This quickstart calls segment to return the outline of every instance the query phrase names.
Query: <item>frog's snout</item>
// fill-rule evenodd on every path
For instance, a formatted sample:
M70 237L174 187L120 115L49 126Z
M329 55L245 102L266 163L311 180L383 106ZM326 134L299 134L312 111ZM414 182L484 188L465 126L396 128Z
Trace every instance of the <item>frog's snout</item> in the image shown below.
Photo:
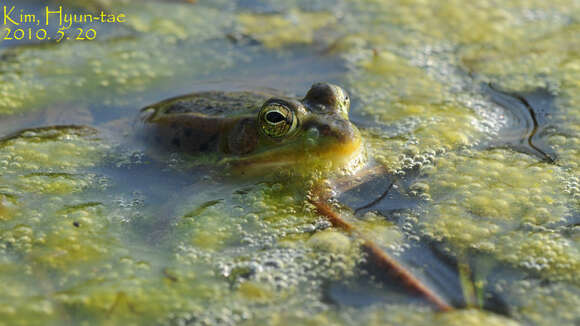
M327 131L326 131L329 137L332 137L341 143L349 143L360 138L360 134L356 126L347 120L337 120L332 123Z
M347 120L335 120L310 128L312 129L316 129L316 134L320 136L321 139L331 140L338 143L349 143L354 141L360 138L360 134L358 130L354 124ZM310 133L314 133L311 130Z

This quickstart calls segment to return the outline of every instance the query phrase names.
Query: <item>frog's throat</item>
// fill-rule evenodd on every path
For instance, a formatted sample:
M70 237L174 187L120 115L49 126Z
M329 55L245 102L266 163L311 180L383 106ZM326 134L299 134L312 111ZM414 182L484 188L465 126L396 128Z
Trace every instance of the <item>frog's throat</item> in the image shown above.
M245 174L261 174L272 169L292 169L298 173L302 172L306 170L321 169L340 169L348 166L351 161L358 159L362 152L362 137L357 137L347 142L337 142L331 145L313 148L312 150L298 149L294 146L286 147L282 147L243 157L234 157L223 159L220 163L229 165L235 171Z

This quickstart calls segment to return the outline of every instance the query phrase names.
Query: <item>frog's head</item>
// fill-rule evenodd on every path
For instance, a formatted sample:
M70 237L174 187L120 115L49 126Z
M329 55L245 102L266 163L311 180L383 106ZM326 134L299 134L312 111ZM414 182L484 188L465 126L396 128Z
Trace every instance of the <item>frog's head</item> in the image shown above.
M250 155L249 159L254 161L277 166L293 166L297 168L307 169L311 167L340 168L352 161L356 154L360 153L361 143L361 137L357 128L349 121L348 114L350 103L348 95L341 87L326 83L318 83L313 85L302 100L298 100L280 97L271 98L264 103L259 112L256 125L259 133L259 146L254 154Z
M309 107L311 111L330 114L335 114L348 121L348 113L350 106L350 100L348 94L339 86L327 83L316 83L310 88L302 102Z

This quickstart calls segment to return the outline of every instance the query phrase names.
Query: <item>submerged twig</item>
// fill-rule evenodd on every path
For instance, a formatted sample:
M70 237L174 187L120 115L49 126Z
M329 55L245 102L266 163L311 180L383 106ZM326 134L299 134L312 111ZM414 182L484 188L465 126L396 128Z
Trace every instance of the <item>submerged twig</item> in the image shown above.
M340 228L354 235L363 240L363 247L378 266L383 268L403 282L407 287L416 291L438 307L441 311L449 311L454 308L442 298L435 293L426 285L417 278L412 273L383 250L373 241L367 238L356 229L356 227L344 219L330 207L324 199L309 200L316 208L320 214L325 216L330 221L333 226Z
M333 186L338 192L342 193L346 191L350 190L374 178L379 175L385 174L388 171L382 166L378 165L371 168L364 169L355 173L357 174L347 176L333 180Z

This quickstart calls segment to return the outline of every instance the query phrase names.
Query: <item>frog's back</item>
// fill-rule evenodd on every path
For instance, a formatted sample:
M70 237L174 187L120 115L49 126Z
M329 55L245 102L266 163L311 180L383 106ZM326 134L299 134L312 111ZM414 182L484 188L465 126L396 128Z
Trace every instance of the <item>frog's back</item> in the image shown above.
M266 93L242 91L238 92L210 91L195 93L166 100L147 107L141 110L142 136L148 143L152 142L164 149L171 150L175 149L190 152L219 152L223 139L224 131L231 127L235 122L248 117L254 117L256 113L264 102L274 95Z
M201 92L169 99L158 103L147 108L155 108L156 112L154 116L158 117L162 116L169 117L173 115L184 114L195 114L201 116L220 118L228 118L240 115L249 114L258 110L265 100L273 95L255 92L235 92L213 91Z

